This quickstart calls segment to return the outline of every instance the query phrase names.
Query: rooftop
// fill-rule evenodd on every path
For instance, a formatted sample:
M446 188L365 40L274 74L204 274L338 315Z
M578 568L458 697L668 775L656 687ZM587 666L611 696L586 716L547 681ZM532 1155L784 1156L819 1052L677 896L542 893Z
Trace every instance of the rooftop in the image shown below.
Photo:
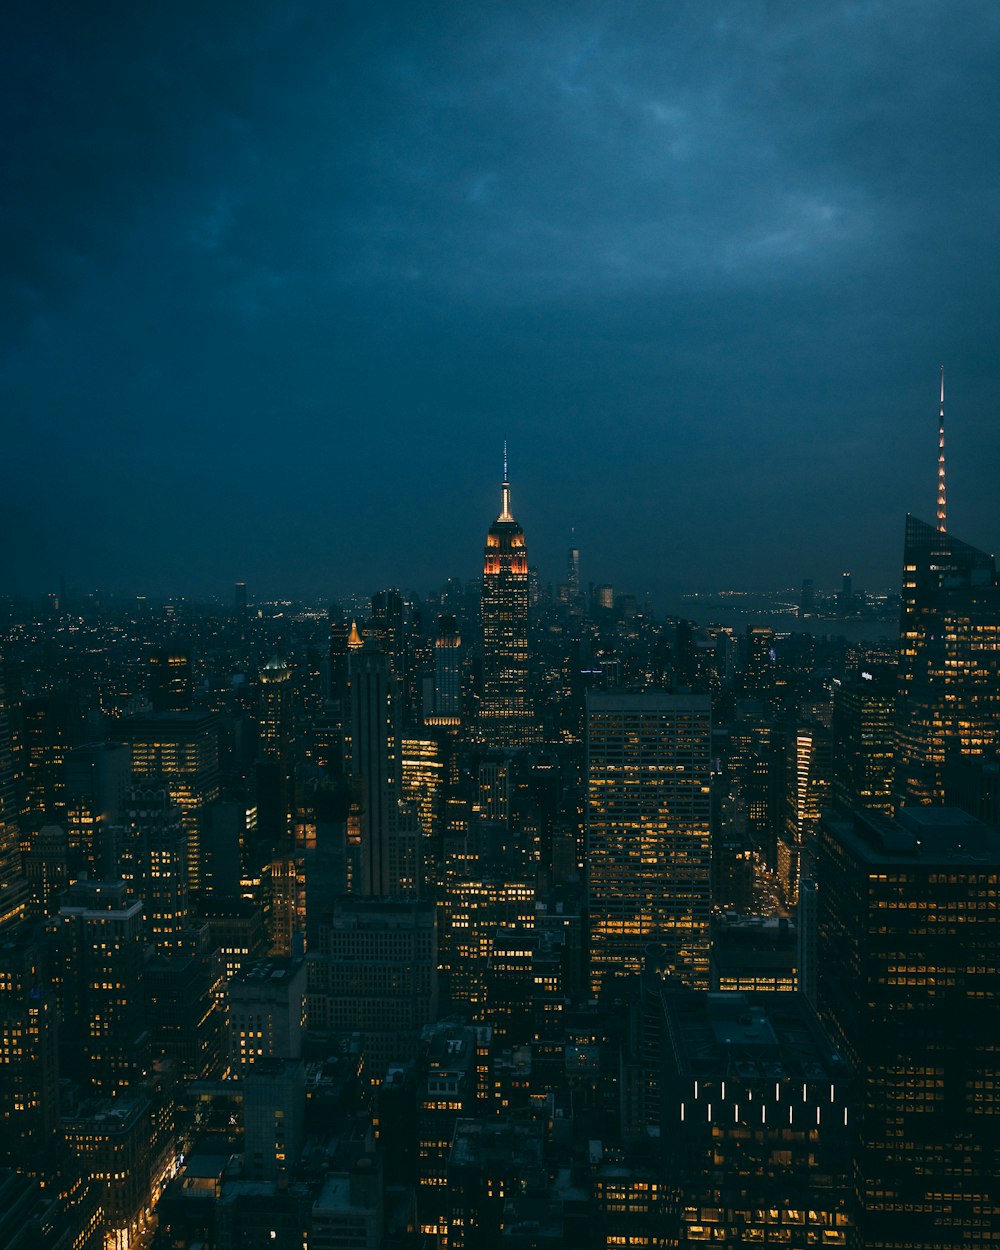
M694 1076L729 1076L747 1080L775 1080L824 1081L849 1076L849 1068L820 1027L808 1003L800 995L726 992L711 993L665 989L661 1000L679 1071Z
M896 821L872 812L854 812L848 820L827 820L826 827L863 862L871 864L908 864L921 863L931 866L1000 866L1000 830L984 823L958 808L939 806L913 806L901 808Z

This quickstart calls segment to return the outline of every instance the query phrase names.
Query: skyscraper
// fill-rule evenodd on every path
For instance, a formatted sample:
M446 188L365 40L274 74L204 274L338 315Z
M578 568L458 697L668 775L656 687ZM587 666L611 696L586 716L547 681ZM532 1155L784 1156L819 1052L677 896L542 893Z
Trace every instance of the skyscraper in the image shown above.
M292 700L293 690L290 667L276 655L260 671L260 737L258 757L255 764L258 839L260 852L270 856L270 932L274 953L287 955L291 953L292 935L296 927L296 874L291 839L292 773L290 753L292 742Z
M709 696L589 692L587 704L587 844L591 990L596 996L611 979L641 971L644 948L654 940L664 948L668 969L690 988L709 988L709 922L711 907L710 769L711 705Z
M580 566L580 549L574 545L569 548L567 555L567 591L570 609L578 609L581 601Z
M197 890L201 884L200 824L204 808L219 797L219 760L218 721L212 713L197 711L155 713L126 720L116 729L116 736L130 746L133 773L136 778L166 778L172 800L181 808L188 849L187 866L190 889Z
M186 648L172 647L155 650L149 657L147 691L154 712L189 711L192 705L192 680L190 652Z
M150 1037L146 1027L143 978L144 938L142 901L130 896L125 882L77 881L66 894L59 913L46 924L51 936L53 976L61 1014L60 1041L66 1075L78 1078L107 1097L118 1097L142 1078L149 1068Z
M904 803L930 803L944 799L945 746L950 739L960 754L979 756L1000 736L1000 590L994 557L908 514L906 521L901 601L900 650L897 697L897 793Z
M349 769L361 789L361 828L362 878L358 892L370 897L389 897L416 893L419 882L420 829L413 807L403 802L401 744L398 720L397 685L390 673L388 657L381 651L368 647L352 651L349 661L350 681L350 730Z
M1000 833L955 809L914 805L903 809L895 823L876 812L856 811L844 819L828 819L822 827L818 871L818 1012L857 1071L863 1112L858 1127L856 1179L859 1187L861 1242L866 1248L899 1247L922 1250L989 1244L989 1229L1000 1227L1000 1140L995 1127L1000 1073L996 1037L996 1005L1000 989L1000 935L996 902L1000 876Z
M438 617L434 652L435 660L434 691L434 712L436 716L458 719L461 715L462 707L461 673L462 645L456 617L452 614L443 614Z
M832 800L842 811L858 806L891 815L893 803L895 743L894 692L892 678L877 672L864 672L858 681L839 684L834 688L832 729L833 743Z
M489 746L503 747L523 745L535 737L533 713L528 691L528 561L524 530L510 512L510 495L505 449L501 512L489 529L485 547L482 604L483 646L483 676L479 720L480 736Z
M186 837L179 808L172 800L166 782L161 779L138 782L126 795L122 823L116 831L118 869L120 877L127 882L133 895L143 900L146 938L159 954L177 954L181 932L189 921Z

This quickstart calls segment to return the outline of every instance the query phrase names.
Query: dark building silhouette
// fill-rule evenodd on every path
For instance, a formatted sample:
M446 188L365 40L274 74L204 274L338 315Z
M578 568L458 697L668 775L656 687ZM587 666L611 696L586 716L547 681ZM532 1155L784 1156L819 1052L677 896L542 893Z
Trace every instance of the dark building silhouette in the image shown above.
M434 716L458 719L462 716L462 642L456 617L451 614L443 614L438 617L434 653L435 664L434 681Z
M912 516L906 516L900 624L900 657L897 702L897 792L902 803L939 803L944 797L944 771L947 742L954 739L961 754L978 755L1000 739L1000 594L994 557Z
M894 806L896 725L895 718L895 683L887 674L863 672L858 681L840 683L834 690L832 727L833 751L832 805L844 811L859 807L891 815Z
M201 817L204 807L219 797L219 746L218 723L214 713L200 711L155 713L125 720L117 727L116 736L130 747L133 774L138 779L153 778L166 780L172 800L180 807L187 841L187 867L190 888L194 891L201 886Z
M659 1134L665 1148L664 1179L676 1188L673 1228L680 1244L703 1242L726 1247L776 1243L802 1250L812 1246L851 1246L855 1222L851 1171L850 1122L855 1110L853 1073L820 1026L811 1007L799 994L680 993L660 984L659 1009L662 1014L658 1080Z
M80 746L67 755L65 764L66 792L65 826L67 834L70 863L75 875L84 872L93 877L103 878L113 875L115 868L115 849L110 829L119 819L126 793L131 781L131 752L124 744L99 742Z
M403 800L400 719L397 684L390 671L387 655L369 646L353 649L350 659L350 711L349 768L359 792L361 876L354 892L370 897L390 897L416 894L420 885L420 827L415 810Z
M0 1167L10 1166L39 1168L55 1144L59 1112L57 1036L58 1026L55 996L48 979L42 930L35 925L23 924L9 927L0 936Z
M996 1011L1000 993L1000 926L997 922L997 898L1000 885L1000 832L954 809L918 806L901 810L897 823L871 812L823 822L818 885L818 1006L837 1044L855 1067L860 1083L856 1144L860 1239L867 1248L904 1246L917 1250L985 1244L985 1230L1000 1227L1000 1135L995 1131L1000 1072L996 1039Z
M153 652L149 658L147 684L148 695L154 712L189 711L192 706L193 691L190 652L182 648L165 648Z
M121 823L115 830L119 878L126 882L133 897L142 899L146 940L161 956L177 953L181 933L188 923L189 901L187 862L187 842L180 809L172 800L167 782L149 779L133 785L125 797Z
M149 1072L150 1040L146 1025L143 979L144 941L142 902L130 895L124 882L77 881L67 892L57 915L46 923L51 936L51 970L61 1014L60 1038L61 1070L108 1099L123 1096Z

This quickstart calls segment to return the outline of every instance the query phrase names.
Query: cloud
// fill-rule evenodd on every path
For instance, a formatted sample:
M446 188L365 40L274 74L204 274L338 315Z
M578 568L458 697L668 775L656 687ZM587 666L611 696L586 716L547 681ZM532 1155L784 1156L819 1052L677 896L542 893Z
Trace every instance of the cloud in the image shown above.
M103 15L23 4L9 19L0 90L6 117L0 153L11 189L0 204L0 358L18 455L49 488L59 523L88 524L78 457L115 462L116 487L143 505L142 476L156 446L179 441L170 466L179 484L207 482L236 502L270 473L285 483L248 517L247 544L277 530L276 512L307 492L322 502L313 530L361 527L341 555L345 574L360 579L407 528L408 466L419 443L430 478L444 464L435 522L448 537L420 558L425 579L474 566L478 541L466 484L502 427L522 437L526 452L519 498L547 495L537 551L559 551L558 527L587 500L619 499L598 540L637 578L656 544L634 544L666 476L685 483L676 511L663 501L665 523L688 527L690 559L676 576L699 577L719 547L697 539L719 524L740 547L748 578L799 567L833 543L861 545L924 488L924 393L941 358L955 379L955 457L971 446L963 489L970 539L987 545L997 366L991 331L1000 292L990 257L998 203L1000 15L992 4L918 1L906 8L878 3L681 3L662 5L261 4L111 6ZM173 524L194 578L222 577L196 521L170 516L170 494L149 501L151 527ZM816 519L782 524L807 475ZM751 513L778 538L766 548L738 536ZM799 440L823 450L805 459L775 453ZM16 576L36 577L29 543ZM136 521L132 570L140 556L144 521Z

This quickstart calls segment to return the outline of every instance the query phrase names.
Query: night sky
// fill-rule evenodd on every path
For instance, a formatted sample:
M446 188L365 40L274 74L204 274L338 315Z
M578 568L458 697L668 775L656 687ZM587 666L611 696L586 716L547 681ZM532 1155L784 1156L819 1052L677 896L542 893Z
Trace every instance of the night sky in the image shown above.
M239 578L256 594L330 595L394 584L420 591L479 572L486 528L498 511L502 439L509 439L514 508L544 580L561 580L572 526L582 551L582 578L667 596L679 589L833 584L850 567L857 588L898 588L904 512L934 519L938 367L947 366L950 529L992 550L1000 463L1000 5L987 2L723 3L168 3L44 4L6 4L0 32L3 154L0 390L4 425L0 591L54 591L61 571L80 590L228 595Z

